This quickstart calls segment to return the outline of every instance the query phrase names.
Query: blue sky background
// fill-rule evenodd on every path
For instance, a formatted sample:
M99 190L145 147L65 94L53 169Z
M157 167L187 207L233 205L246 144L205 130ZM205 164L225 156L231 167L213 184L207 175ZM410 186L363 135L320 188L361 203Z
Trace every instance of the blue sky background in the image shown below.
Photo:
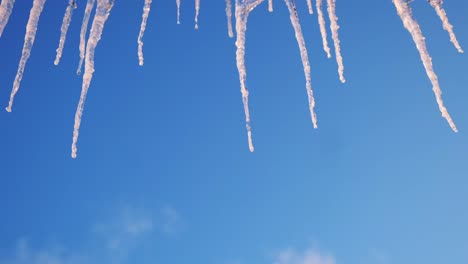
M404 28L391 1L337 1L337 8L347 84L340 84L334 58L328 60L322 48L316 14L309 16L305 0L296 0L310 59L319 129L313 130L308 110L305 83L298 47L284 1L274 1L274 13L268 13L266 1L251 13L247 33L246 63L255 152L248 151L233 39L228 38L223 1L202 0L198 32L193 29L194 1L182 0L181 25L176 25L176 1L153 1L144 41L145 66L138 67L137 44L143 1L116 1L96 51L96 70L86 101L76 161L70 157L74 116L81 88L81 77L76 75L79 35L85 3L78 0L60 66L53 66L64 11L68 1L48 0L41 17L36 40L12 113L0 111L0 211L0 264L184 263L245 264L261 263L306 264L467 263L468 173L467 57L456 52L434 11L424 0L412 2L415 18L419 21L440 80L445 102L460 131L455 135L441 117L430 84L410 35ZM18 1L0 42L0 98L7 105L21 52L31 1ZM461 45L468 50L468 1L447 1L445 7Z

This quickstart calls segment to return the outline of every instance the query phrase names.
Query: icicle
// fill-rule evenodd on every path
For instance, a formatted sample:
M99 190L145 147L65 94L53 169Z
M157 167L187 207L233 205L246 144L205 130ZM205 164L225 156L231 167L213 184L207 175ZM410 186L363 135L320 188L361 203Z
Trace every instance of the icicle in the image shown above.
M305 79L306 77L306 88L308 96L309 106L310 113L314 128L317 128L317 122L316 115L314 111L315 103L311 83L311 72L309 60L307 52L306 46L297 12L294 0L284 0L289 10L291 23L294 29L297 42L298 42L301 57L304 69Z
M240 83L245 115L248 138L249 149L252 153L254 150L252 139L252 135L250 123L250 116L248 102L248 97L249 93L246 87L246 78L245 55L245 35L247 28L248 15L254 8L265 0L236 0L235 12L236 20L236 27L237 39L235 44L237 48L236 55L237 66L239 74Z
M66 9L61 28L61 34L59 44L59 46L56 51L57 51L56 58L54 62L55 65L58 65L60 61L62 54L66 38L66 36L72 17L73 13L73 9L77 8L75 0L69 0L69 3Z
M408 30L412 37L420 54L421 59L425 68L427 74L433 86L433 91L435 94L439 109L443 116L447 121L454 132L458 132L456 127L443 103L442 98L442 93L439 85L438 78L433 68L432 63L432 59L429 54L426 47L425 39L417 22L413 18L411 9L408 4L405 0L392 0L395 6L398 14L403 22L405 28Z
M30 14L26 29L25 39L21 58L19 64L18 70L15 78L12 91L10 97L9 105L6 109L7 112L11 112L14 98L19 89L20 85L23 75L27 60L29 59L30 55L34 42L39 20L41 14L46 0L33 0L33 6L30 11Z
M450 23L448 19L447 15L445 11L442 7L443 1L441 0L429 0L429 2L434 9L435 9L443 24L443 28L448 32L450 37L450 41L452 42L459 53L463 53L463 50L458 42L455 34L453 30L453 26Z
M15 0L2 0L0 6L0 38L6 25L7 24L14 5Z
M233 38L234 34L233 35L232 22L232 5L231 0L225 0L226 4L226 8L225 10L227 19L228 29L228 34L230 38Z
M273 12L273 0L268 0L268 8L269 12Z
M344 69L342 57L341 53L340 42L338 34L339 25L337 24L338 19L335 13L336 6L335 5L335 1L337 0L327 0L327 8L329 16L330 22L330 26L335 48L335 54L338 66L338 70L340 79L342 83L346 82L344 75Z
M200 0L195 0L195 7L196 11L195 20L195 29L198 29L198 19L200 7Z
M77 143L83 110L84 105L86 97L90 84L94 71L94 59L95 49L101 37L105 23L109 15L114 3L114 0L97 0L97 7L90 32L90 34L86 46L85 69L83 77L82 89L79 102L75 116L75 122L74 127L72 148L72 152L71 157L76 158L77 153L77 149L76 145Z
M180 24L180 10L181 0L176 0L177 10L177 24Z
M318 20L321 34L322 38L323 48L326 53L328 58L331 58L330 48L329 47L327 37L327 33L325 23L325 21L322 9L322 0L316 0L316 8L318 16Z
M138 49L139 65L143 67L144 62L143 47L143 41L142 41L146 27L147 21L149 14L152 1L153 0L145 0L143 11L141 26L140 25L140 30L138 38Z
M312 0L307 0L307 3L309 14L313 14Z
M80 42L79 47L80 55L80 59L77 71L77 74L80 75L81 73L82 65L85 58L86 35L86 34L91 13L95 3L95 0L88 0L85 8L85 12L83 18L80 34Z

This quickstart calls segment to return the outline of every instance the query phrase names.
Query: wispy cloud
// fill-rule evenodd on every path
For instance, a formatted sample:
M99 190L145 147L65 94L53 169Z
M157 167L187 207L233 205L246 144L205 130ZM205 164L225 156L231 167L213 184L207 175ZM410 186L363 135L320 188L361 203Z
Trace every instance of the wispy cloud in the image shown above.
M27 239L19 239L14 251L8 256L0 256L0 264L90 264L113 263L127 263L129 255L135 253L140 245L146 240L152 237L158 233L173 234L179 230L180 215L174 207L170 206L165 206L155 211L150 211L140 208L128 206L120 210L117 214L113 214L108 220L96 223L91 229L90 236L87 241L83 241L82 250L69 250L65 246L61 245L38 247L32 247Z
M152 233L154 225L154 219L150 213L142 209L138 209L135 207L124 207L114 220L96 224L94 229L98 235L106 240L107 247L108 249L122 252L126 251L134 247L139 241Z
M242 264L245 263L239 260L229 260L223 263L226 264Z
M378 248L373 247L369 249L368 258L368 263L380 264L384 264L391 263L390 258L390 257L387 252L379 248Z
M273 264L334 264L336 263L335 259L332 255L322 252L315 248L308 248L303 251L298 251L292 248L287 248L278 252L275 257Z
M178 211L173 207L169 205L165 205L167 206L162 207L160 211L160 228L162 232L169 235L173 235L181 231L182 227L182 224L181 217Z
M8 258L0 259L0 264L89 264L94 263L89 261L84 255L76 255L71 253L60 247L55 247L44 249L34 249L29 246L29 241L23 238L18 240L16 247L15 254Z

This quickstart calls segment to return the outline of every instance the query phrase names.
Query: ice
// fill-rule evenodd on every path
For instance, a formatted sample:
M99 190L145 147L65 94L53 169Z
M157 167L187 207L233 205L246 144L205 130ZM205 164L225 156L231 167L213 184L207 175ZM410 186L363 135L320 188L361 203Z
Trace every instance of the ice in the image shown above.
M86 98L87 93L95 70L94 65L94 59L95 49L101 37L104 27L114 3L114 0L97 0L97 7L90 32L90 34L86 46L85 69L83 77L82 89L77 109L75 116L75 122L74 126L72 148L72 152L71 156L76 159L77 153L77 144L82 116L84 105Z
M37 30L38 26L39 19L43 9L46 0L33 0L33 6L30 11L30 14L26 29L25 39L21 58L19 64L18 70L15 78L12 90L8 107L7 106L6 111L10 112L12 111L12 107L16 93L18 92L23 75L26 64L30 56L32 48L34 43Z

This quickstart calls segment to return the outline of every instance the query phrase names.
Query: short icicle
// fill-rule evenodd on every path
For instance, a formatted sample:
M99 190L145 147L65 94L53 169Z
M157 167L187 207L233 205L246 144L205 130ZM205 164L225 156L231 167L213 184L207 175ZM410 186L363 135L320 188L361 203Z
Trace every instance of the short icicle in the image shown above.
M21 58L19 64L18 70L15 78L12 90L8 107L6 109L7 113L12 111L12 107L16 93L18 92L23 75L26 64L30 56L32 48L34 43L39 21L40 16L43 10L44 5L47 0L33 0L33 6L30 11L30 14L26 29L25 39Z
M268 0L268 8L269 12L273 12L273 0Z
M152 0L145 0L143 11L142 20L140 27L140 30L137 42L138 44L138 51L139 65L143 67L144 62L143 47L143 37L145 32L147 21L149 14L151 6Z
M444 105L442 98L442 94L438 80L438 78L433 68L432 59L429 54L426 46L425 39L419 26L417 22L413 18L411 9L406 1L407 0L392 0L395 6L398 14L403 22L404 26L410 33L416 45L416 47L420 54L421 59L425 68L427 74L432 84L434 93L442 116L446 119L449 125L454 132L458 132L456 126L447 110Z
M107 20L114 3L114 0L97 0L97 6L96 13L94 17L88 40L86 46L85 69L83 77L82 89L77 109L75 116L75 121L73 134L72 151L71 157L76 159L77 153L77 143L83 110L86 97L94 71L94 59L95 49L101 37L106 20Z
M307 4L309 13L310 14L312 15L313 13L312 0L307 0Z
M335 52L336 60L338 65L338 69L339 77L341 82L345 84L346 80L344 76L344 70L343 59L342 59L340 43L338 32L339 28L338 22L338 18L336 15L336 0L327 0L327 8L329 16L330 21L330 25L332 36L333 42L334 40Z
M233 38L234 34L233 35L232 20L232 4L231 0L225 0L226 4L226 8L225 9L227 20L228 32L228 36L231 38Z
M311 84L311 70L305 41L303 35L297 11L294 0L284 0L289 10L291 23L294 29L297 42L299 46L301 58L303 65L306 82L306 88L308 96L309 108L310 113L312 121L314 128L317 128L317 120L316 115L314 109L315 105L315 101Z
M459 53L463 53L463 50L460 45L453 30L453 26L451 25L449 21L446 13L444 9L442 8L443 0L428 0L431 5L435 10L437 14L440 18L443 24L443 28L449 33L450 41L452 42Z
M89 21L92 10L95 4L95 0L88 0L85 8L85 12L83 17L82 24L80 32L80 42L79 47L80 55L80 59L77 71L78 76L79 75L81 74L82 66L83 62L85 58L86 40L86 35Z
M181 0L176 0L177 12L177 24L180 24L180 10Z
M240 82L242 98L244 109L245 114L246 126L248 138L249 149L252 153L254 150L254 146L253 146L250 115L248 101L248 97L249 93L246 87L246 78L245 55L245 33L246 35L248 17L251 11L257 6L265 0L236 0L235 10L236 22L236 27L237 39L235 44L237 49L236 54L236 59Z
M323 47L324 50L327 55L328 58L332 58L331 57L330 49L328 44L327 33L326 29L324 16L323 14L322 7L323 3L322 0L316 0L316 7L319 26L322 39Z
M8 22L10 16L15 2L15 0L2 0L0 6L0 38L1 38L3 31L5 27Z
M195 12L196 10L195 19L195 29L198 29L198 19L200 8L200 0L195 0Z
M56 51L57 52L54 64L57 65L59 64L62 54L69 26L72 18L73 12L73 10L77 8L77 6L75 0L69 0L68 6L67 6L63 20L61 28L61 33L59 43L59 45Z

